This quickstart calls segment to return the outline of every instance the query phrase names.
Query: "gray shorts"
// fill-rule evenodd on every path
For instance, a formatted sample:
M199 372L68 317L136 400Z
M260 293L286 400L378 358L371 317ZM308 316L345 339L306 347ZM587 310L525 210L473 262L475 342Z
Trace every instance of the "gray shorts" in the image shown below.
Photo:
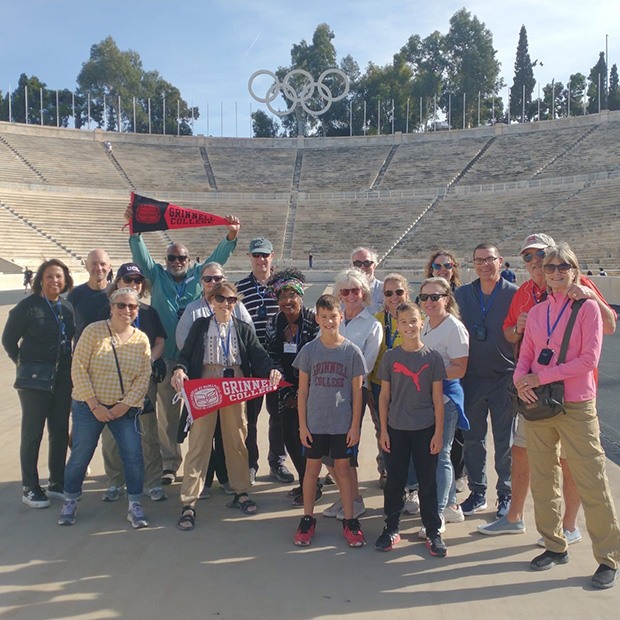
M517 414L516 427L514 435L513 446L519 447L525 449L527 448L526 436L525 431L525 420L521 414ZM566 458L566 454L560 441L560 458L564 459Z

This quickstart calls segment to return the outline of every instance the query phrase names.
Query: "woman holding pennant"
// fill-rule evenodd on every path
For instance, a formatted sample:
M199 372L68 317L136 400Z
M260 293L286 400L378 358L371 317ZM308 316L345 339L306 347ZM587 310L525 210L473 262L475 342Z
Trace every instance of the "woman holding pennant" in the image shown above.
M172 376L171 384L178 393L187 379L196 379L246 377L268 377L273 387L279 384L281 376L249 325L233 317L233 310L239 300L239 294L234 284L227 281L218 282L208 293L207 300L215 312L212 316L197 319L192 326L180 354ZM232 404L196 420L190 429L188 450L184 463L183 481L180 496L183 508L177 524L179 529L186 531L194 529L196 513L195 507L209 463L214 432L219 417L230 484L235 493L234 499L226 506L239 509L246 515L254 514L258 508L246 493L250 486L247 450L245 446L247 431L245 404L241 402Z

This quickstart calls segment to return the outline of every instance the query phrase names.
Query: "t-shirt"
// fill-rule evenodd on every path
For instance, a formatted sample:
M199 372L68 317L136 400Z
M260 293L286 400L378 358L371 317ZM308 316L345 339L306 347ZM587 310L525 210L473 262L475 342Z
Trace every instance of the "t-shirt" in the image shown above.
M67 297L73 306L75 315L76 327L74 339L75 344L79 339L82 332L86 326L98 320L102 310L109 306L109 301L107 295L106 290L94 290L85 283L74 288Z
M511 270L507 268L501 272L500 276L508 281L512 283L516 283L516 274Z
M443 381L447 376L441 355L427 346L423 346L418 352L406 351L399 346L386 352L381 361L377 375L379 379L390 383L390 400L388 412L388 423L391 428L410 431L428 428L435 423L434 407L432 397L432 382Z
M347 339L337 348L328 348L321 341L319 337L302 347L293 363L293 367L309 375L309 391L307 405L307 426L311 433L336 435L349 433L352 421L352 382L353 378L367 374L368 370L360 349Z
M267 294L266 287L260 284L256 279L252 272L246 277L236 283L237 290L243 295L243 303L252 318L257 336L261 345L266 346L266 327L269 320L276 315L279 310L277 299L271 297Z

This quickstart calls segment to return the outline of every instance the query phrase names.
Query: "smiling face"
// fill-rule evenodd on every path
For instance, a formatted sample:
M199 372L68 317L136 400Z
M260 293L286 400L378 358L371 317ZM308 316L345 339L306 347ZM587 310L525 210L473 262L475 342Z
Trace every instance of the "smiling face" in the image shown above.
M166 263L166 268L173 278L181 280L185 277L189 266L189 253L187 248L181 244L173 244L167 248Z
M576 280L576 270L568 263L562 260L558 257L555 257L547 263L545 263L544 268L547 286L553 293L564 293L569 286ZM552 271L550 265L556 266ZM560 266L561 270L556 267Z
M397 327L400 334L404 341L414 341L419 338L420 332L424 324L420 312L414 309L405 309L398 312L397 321Z
M90 276L89 280L93 284L98 284L106 281L108 274L111 268L110 260L106 252L102 250L94 250L88 254L85 266Z
M203 289L204 295L208 296L212 288L219 282L224 280L221 269L220 268L212 266L204 268L201 277L201 282Z
M279 309L289 320L293 321L298 318L302 307L302 299L292 288L284 288L279 293L277 298Z
M121 294L116 296L111 304L111 318L114 323L121 325L130 325L135 319L138 313L138 303L135 297L128 293L126 294Z
M318 308L316 316L316 321L323 333L329 336L335 337L339 333L339 329L343 316L339 308L328 309L326 308Z
M364 293L359 284L353 281L349 281L340 285L339 296L347 310L360 310L363 305L363 301Z
M536 248L526 248L521 254L524 261L525 267L532 280L540 287L544 285L545 279L542 267L544 256L538 256L542 249Z
M374 277L376 266L373 255L368 249L362 249L353 254L351 261L353 266L357 267L369 276L369 280L372 281Z
M432 261L433 265L439 265L439 270L432 266L432 273L433 277L442 277L450 282L454 276L454 264L452 259L448 256L443 254L440 254ZM448 268L443 265L451 265L451 268Z
M262 282L266 280L270 276L272 263L274 256L273 252L270 253L259 250L255 250L254 252L247 254L250 258L253 273L256 279Z
M237 292L233 289L229 283L226 282L222 285L221 283L217 288L217 292L215 295L212 291L207 299L214 310L216 320L221 323L226 323L230 320L238 299Z
M447 316L448 312L447 308L449 299L443 287L437 283L426 283L420 291L420 294L429 295L442 295L435 302L429 297L424 301L420 300L423 310L429 318L442 318Z
M389 313L394 317L396 316L396 308L405 301L408 301L409 297L408 292L404 283L398 280L393 280L391 279L384 282L384 301Z
M491 282L495 282L499 281L502 262L503 260L496 248L492 247L491 248L477 249L474 255L474 265L476 273L481 281Z
M42 291L47 300L56 301L66 284L64 270L60 266L51 265L42 273L41 285Z

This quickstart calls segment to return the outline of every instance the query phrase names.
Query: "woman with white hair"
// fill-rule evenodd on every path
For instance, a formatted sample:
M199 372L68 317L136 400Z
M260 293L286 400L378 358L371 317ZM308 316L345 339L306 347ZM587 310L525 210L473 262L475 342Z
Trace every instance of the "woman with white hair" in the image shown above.
M342 302L344 310L344 319L340 325L340 333L360 348L368 369L373 370L381 346L383 335L381 324L371 313L367 308L371 303L371 289L366 274L357 268L349 268L340 272L337 276L333 288L333 295ZM357 462L356 457L353 470L354 488L354 519L365 513L364 501L359 492L356 466ZM339 500L323 511L323 516L330 517L344 518L341 501ZM368 374L364 378L363 389L362 420L368 399ZM333 464L324 460L332 476L336 478Z

